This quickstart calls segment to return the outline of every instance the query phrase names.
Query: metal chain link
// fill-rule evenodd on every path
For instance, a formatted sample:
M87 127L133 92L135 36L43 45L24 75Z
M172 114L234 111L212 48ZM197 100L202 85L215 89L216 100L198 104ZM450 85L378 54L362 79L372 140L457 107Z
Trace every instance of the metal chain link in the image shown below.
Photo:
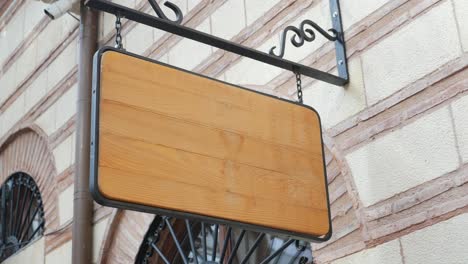
M115 44L115 48L119 49L123 49L123 45L122 41L121 30L122 26L121 22L121 18L120 14L117 14L116 17L115 27L116 31Z
M297 91L298 102L302 104L303 102L303 98L302 85L301 76L299 72L295 72L296 79Z

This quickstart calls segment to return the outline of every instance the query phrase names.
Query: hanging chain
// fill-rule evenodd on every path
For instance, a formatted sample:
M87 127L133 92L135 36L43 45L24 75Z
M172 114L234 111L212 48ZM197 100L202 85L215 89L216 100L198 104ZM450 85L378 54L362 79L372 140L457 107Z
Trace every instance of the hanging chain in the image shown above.
M302 85L301 76L299 72L297 70L295 73L296 78L297 92L298 102L302 104L303 102L303 98Z
M116 31L115 44L115 48L119 49L123 49L122 39L121 32L122 25L121 22L121 18L120 14L117 14L116 17L115 27Z

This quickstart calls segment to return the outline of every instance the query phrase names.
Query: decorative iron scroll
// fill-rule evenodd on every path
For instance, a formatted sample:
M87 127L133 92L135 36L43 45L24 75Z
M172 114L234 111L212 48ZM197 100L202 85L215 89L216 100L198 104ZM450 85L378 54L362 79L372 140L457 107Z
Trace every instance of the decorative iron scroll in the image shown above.
M163 4L174 12L176 16L176 20L174 21L170 20L164 13L157 2L154 0L148 0L150 4L158 16L159 18L176 23L177 24L181 24L181 23L183 19L183 14L179 7L176 5L168 1L167 1Z
M289 26L284 29L281 38L280 49L279 54L275 54L274 50L278 47L275 46L270 49L269 54L282 58L285 53L286 37L289 30L296 34L292 36L290 40L292 44L296 47L300 47L304 45L305 41L310 42L314 41L316 37L314 30L309 28L305 28L306 26L310 26L330 41L334 41L338 40L338 35L336 29L328 29L333 35L328 34L327 32L314 22L310 20L305 20L300 24L299 28L293 26Z

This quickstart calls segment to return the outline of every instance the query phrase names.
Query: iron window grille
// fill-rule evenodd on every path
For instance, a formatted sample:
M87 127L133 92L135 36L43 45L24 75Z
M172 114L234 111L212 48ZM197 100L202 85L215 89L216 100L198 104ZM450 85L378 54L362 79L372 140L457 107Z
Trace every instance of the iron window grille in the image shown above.
M233 228L228 226L191 221L187 219L180 219L157 215L150 225L139 249L135 263L140 264L168 263L201 264L264 264L268 263L275 264L300 264L313 263L312 250L309 242L302 241L256 232Z
M39 189L32 177L25 173L21 172L17 172L10 176L3 184L0 189L0 263L30 243L43 235L45 223L43 204Z

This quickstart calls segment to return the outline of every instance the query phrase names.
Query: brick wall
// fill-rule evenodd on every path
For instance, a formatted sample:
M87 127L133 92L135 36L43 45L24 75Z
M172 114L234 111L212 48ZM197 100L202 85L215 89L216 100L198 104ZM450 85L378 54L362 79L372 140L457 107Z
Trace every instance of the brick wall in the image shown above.
M11 1L9 12L0 16L0 136L2 167L7 169L2 170L1 179L5 178L13 171L26 171L38 182L44 201L46 225L43 238L13 257L9 262L18 263L33 258L38 263L64 263L62 256L70 256L72 214L73 210L73 191L74 135L74 117L76 112L77 80L76 72L78 36L78 22L68 15L52 22L45 16L42 10L46 5L36 1L24 0L22 1ZM8 159L8 149L16 150L15 160Z
M304 77L304 102L318 110L323 120L334 234L329 242L313 245L317 263L466 263L468 259L465 245L468 240L468 120L468 2L464 0L341 0L351 81L344 89ZM42 154L51 160L50 171L46 176L32 173L33 177L48 177L57 197L46 204L51 211L45 237L16 257L39 254L42 263L70 263L71 237L77 76L78 22L68 15L54 21L48 20L41 10L45 5L31 0L7 1L11 11L0 16L0 152L0 158L12 144L24 146L16 151L29 151L28 144L21 143L25 131L31 135L28 139L44 146ZM310 19L326 27L330 27L328 0L172 0L183 10L185 25L266 52L279 43L279 35L287 25L297 25L304 19ZM127 50L218 79L294 100L296 95L294 76L289 72L129 21L123 20L124 45ZM144 214L114 210L95 205L94 259L95 263L126 263L131 262L151 217ZM300 48L287 46L285 58L335 73L334 47L317 35L317 40ZM114 45L114 16L101 14L99 45ZM148 2L141 0L118 0L121 4L153 14ZM17 169L42 168L38 162L20 162ZM0 3L0 12L7 10ZM4 169L2 179L8 175Z

